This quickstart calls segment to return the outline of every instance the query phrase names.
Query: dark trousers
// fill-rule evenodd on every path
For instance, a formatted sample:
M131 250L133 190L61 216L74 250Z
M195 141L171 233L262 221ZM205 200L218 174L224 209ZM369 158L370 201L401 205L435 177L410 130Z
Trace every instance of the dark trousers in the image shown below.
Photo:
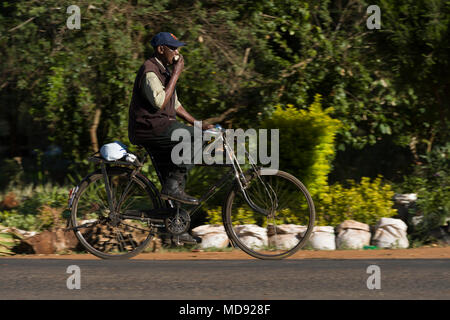
M159 174L161 184L164 184L167 178L173 175L183 175L186 177L189 170L193 167L194 149L194 127L186 125L177 121L173 121L173 124L170 125L167 130L160 135L151 138L141 142L141 144L153 158L155 168ZM181 128L189 131L191 138L191 160L190 164L176 164L172 162L171 156L172 150L181 140L181 138L176 141L171 141L172 134L175 130Z

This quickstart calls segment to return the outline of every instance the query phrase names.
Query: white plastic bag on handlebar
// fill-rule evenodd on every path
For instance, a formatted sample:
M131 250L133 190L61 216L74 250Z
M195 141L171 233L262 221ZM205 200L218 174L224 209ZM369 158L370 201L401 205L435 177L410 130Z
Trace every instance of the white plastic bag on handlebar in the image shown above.
M102 146L100 150L100 153L102 157L108 161L112 161L121 159L122 158L128 154L126 148L127 148L125 145L118 141L114 141L113 143L109 143Z

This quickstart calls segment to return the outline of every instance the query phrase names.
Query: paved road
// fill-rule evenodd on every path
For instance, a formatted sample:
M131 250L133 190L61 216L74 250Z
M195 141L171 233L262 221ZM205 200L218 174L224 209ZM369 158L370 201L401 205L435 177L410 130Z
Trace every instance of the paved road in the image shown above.
M34 260L1 258L0 263L0 299L168 299L172 300L199 299L235 300L319 299L450 299L450 259L404 260L322 260L318 259L304 260L265 261L259 260L167 261L131 260L123 261L87 260ZM80 289L68 290L67 279L74 275L67 273L67 269L71 264L80 267ZM370 265L379 266L381 289L369 290L367 286L368 278L376 274L367 272ZM376 286L375 281L368 282Z

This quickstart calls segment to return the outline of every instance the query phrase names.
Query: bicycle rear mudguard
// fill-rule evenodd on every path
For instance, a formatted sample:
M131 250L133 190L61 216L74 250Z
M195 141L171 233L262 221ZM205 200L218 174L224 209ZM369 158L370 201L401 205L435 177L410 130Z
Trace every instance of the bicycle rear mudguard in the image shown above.
M123 165L133 167L141 167L143 166L141 162L137 159L133 162L123 161L119 160L109 161L105 159L100 156L93 156L88 158L88 161L99 164L103 163L107 164L118 165Z

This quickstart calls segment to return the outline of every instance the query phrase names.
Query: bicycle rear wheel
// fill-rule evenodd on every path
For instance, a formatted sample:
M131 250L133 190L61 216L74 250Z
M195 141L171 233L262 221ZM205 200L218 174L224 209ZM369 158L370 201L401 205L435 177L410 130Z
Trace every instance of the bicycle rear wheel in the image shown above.
M82 182L73 202L71 217L71 223L77 237L87 251L103 259L128 259L138 254L147 247L153 236L149 223L138 218L130 219L124 219L120 214L126 211L140 211L161 208L161 201L144 176L138 174L131 178L130 169L116 167L107 169L108 179L112 196L112 200L117 216L111 216L103 176L100 170L90 175Z
M252 256L262 259L280 259L288 257L303 247L310 235L314 226L315 214L314 204L306 188L297 178L283 171L269 170L262 170L254 174L243 194L239 185L235 185L230 191L223 207L223 220L226 231L233 244Z

